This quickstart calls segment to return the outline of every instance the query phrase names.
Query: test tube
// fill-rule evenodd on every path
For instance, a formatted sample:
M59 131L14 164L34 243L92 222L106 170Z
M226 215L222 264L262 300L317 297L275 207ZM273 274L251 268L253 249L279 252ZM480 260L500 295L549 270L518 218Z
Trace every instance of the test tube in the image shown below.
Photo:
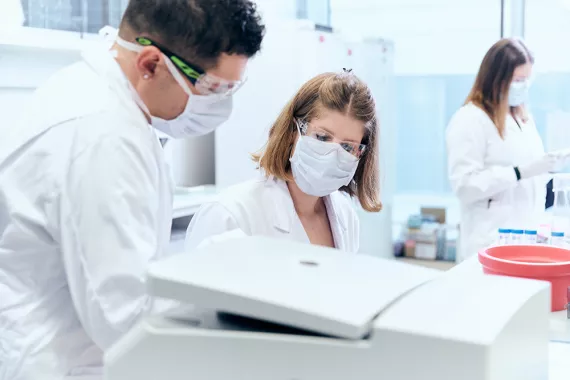
M564 245L564 232L554 231L551 234L551 245L558 247L563 247Z
M535 245L537 242L537 230L525 230L524 233L525 240L525 244L531 245Z
M522 230L518 230L514 229L516 230L511 230L511 239L510 243L513 245L519 245L523 244L523 237L524 231Z
M507 245L510 243L510 239L511 229L504 229L502 228L498 230L499 235L498 244L499 245Z

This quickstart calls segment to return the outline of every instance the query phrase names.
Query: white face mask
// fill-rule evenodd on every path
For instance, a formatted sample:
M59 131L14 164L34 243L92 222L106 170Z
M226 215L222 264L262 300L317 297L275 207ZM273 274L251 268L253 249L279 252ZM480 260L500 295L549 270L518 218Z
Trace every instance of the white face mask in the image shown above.
M526 102L528 98L528 93L530 85L529 80L518 82L512 82L510 86L508 100L510 107L516 107Z
M205 135L213 131L228 119L232 111L232 97L224 94L220 95L215 94L207 95L196 95L192 93L188 85L174 65L165 55L163 55L167 67L171 74L179 85L181 86L188 96L188 100L184 111L178 116L171 120L166 120L151 115L148 108L144 103L132 85L131 90L134 99L137 104L151 119L151 125L160 131L174 138L180 138ZM128 50L135 52L140 52L143 48L143 46L129 42L117 37L116 41L118 45Z
M297 141L293 155L290 159L293 176L298 187L306 194L320 197L328 195L349 184L353 178L359 162L357 158L346 151L338 144L334 143L321 141L309 136L302 136L299 132L299 137Z

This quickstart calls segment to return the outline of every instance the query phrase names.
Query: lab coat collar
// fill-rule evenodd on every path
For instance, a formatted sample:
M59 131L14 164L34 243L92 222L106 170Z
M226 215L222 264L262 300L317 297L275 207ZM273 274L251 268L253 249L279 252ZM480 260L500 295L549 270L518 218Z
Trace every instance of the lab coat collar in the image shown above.
M138 106L132 96L128 79L122 70L115 58L116 53L105 48L98 47L86 49L82 53L82 58L86 63L98 76L107 81L109 85L125 104L134 112L140 116L141 120L145 125L149 125L147 120L142 111Z
M275 193L273 205L273 211L272 215L274 227L284 232L289 233L291 232L293 221L298 218L295 209L293 201L286 182L282 180L278 179L273 176L270 176L266 179L265 186L272 188ZM346 221L347 215L339 215L340 209L336 204L336 197L343 196L337 192L323 198L327 209L327 212L333 233L337 229L334 227L339 226L343 235L347 230Z

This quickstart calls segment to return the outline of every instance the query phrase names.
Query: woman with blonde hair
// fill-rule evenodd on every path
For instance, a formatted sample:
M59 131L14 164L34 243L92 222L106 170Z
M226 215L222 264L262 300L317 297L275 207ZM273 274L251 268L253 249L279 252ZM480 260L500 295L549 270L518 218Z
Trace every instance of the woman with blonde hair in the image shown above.
M227 189L216 202L204 205L194 217L187 231L186 248L191 249L215 240L218 236L237 235L259 235L327 246L350 252L357 252L359 243L359 222L349 197L355 197L364 209L371 212L381 211L379 191L378 127L374 100L368 87L352 73L345 71L341 73L327 73L319 75L304 84L298 92L282 111L270 130L268 141L263 153L252 155L263 174L263 178L240 184Z
M495 242L499 229L514 229L537 228L533 224L544 209L547 183L550 175L564 158L564 152L545 153L543 145L527 105L528 93L535 58L521 39L509 38L496 42L485 55L471 91L464 106L459 109L452 118L447 130L448 170L452 188L460 202L460 217L461 239L459 254L460 261L474 255Z

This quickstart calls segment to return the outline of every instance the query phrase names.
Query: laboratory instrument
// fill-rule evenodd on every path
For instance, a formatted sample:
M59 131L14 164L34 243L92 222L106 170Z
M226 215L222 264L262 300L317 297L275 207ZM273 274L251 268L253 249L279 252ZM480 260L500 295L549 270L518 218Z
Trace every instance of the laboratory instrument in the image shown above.
M217 243L185 255L179 255L152 264L148 274L148 290L151 295L195 305L192 312L148 316L106 353L105 380L153 380L167 375L169 380L193 379L198 380L285 380L298 379L327 380L429 379L446 380L532 380L548 378L548 327L550 295L548 283L500 276L465 276L459 271L441 272L365 255L353 255L323 247L259 237L246 237Z

